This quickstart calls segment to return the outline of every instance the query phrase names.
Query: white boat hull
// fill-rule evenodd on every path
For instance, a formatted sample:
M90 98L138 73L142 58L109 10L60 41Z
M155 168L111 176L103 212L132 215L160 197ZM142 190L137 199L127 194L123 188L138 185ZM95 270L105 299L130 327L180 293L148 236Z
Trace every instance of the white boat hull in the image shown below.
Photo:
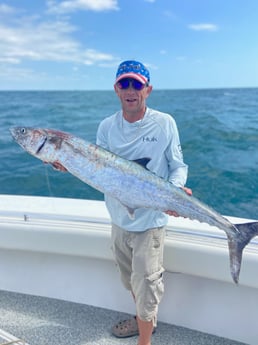
M122 288L110 248L110 221L104 203L99 201L39 197L0 195L0 289L73 301L131 313L135 312L131 296ZM169 323L183 326L253 345L257 345L258 333L257 325L258 313L258 245L255 239L248 245L244 252L239 286L232 282L229 267L227 243L224 232L204 224L184 219L170 218L165 245L165 294L160 306L159 320ZM234 222L245 222L246 220L229 218Z

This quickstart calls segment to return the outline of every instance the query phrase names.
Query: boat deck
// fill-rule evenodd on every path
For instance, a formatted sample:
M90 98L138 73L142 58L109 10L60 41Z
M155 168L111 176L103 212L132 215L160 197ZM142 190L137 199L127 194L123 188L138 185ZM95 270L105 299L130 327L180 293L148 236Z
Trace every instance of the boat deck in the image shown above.
M27 345L111 345L119 344L130 345L136 345L137 341L136 337L124 339L117 339L111 335L110 330L113 324L118 321L127 317L128 315L123 313L95 307L83 304L71 302L55 299L5 291L0 290L0 344ZM153 336L153 345L208 345L238 345L245 344L239 342L176 326L160 322L156 332Z

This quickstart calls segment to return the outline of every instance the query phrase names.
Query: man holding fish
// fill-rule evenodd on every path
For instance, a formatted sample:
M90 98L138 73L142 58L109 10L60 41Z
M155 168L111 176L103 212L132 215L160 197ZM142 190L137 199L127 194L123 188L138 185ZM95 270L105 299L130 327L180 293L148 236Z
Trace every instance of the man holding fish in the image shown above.
M184 163L176 124L172 116L146 107L146 100L152 91L148 69L141 63L136 61L124 61L118 68L115 84L115 91L121 101L122 109L101 122L97 134L97 146L71 134L51 129L27 127L12 127L10 131L15 141L30 154L62 171L67 171L89 185L105 194L105 201L111 217L113 249L124 286L132 293L136 306L136 317L118 323L111 330L116 337L126 337L139 334L138 345L150 345L152 334L156 327L158 307L163 294L163 253L165 230L167 222L167 214L197 220L219 228L227 234L230 264L230 270L234 283L238 283L241 266L243 250L253 237L258 236L258 222L254 221L246 223L234 224L210 207L192 196L192 191L184 186L187 176L187 167Z
M120 100L122 109L113 115L103 120L100 124L97 135L97 144L110 151L126 159L138 162L159 176L169 181L178 187L184 188L187 194L191 195L191 190L184 187L187 177L187 166L183 161L183 157L177 127L173 117L167 114L146 107L146 101L152 90L149 71L140 61L123 61L118 68L114 88L116 93ZM150 345L152 335L157 324L157 318L158 306L163 295L163 254L165 231L165 227L167 223L167 215L160 211L143 208L131 210L110 195L105 195L105 199L112 221L112 236L113 250L123 284L133 295L136 306L136 317L120 322L113 327L112 332L115 336L122 338L140 334L138 345ZM167 214L177 216L176 211L170 210Z

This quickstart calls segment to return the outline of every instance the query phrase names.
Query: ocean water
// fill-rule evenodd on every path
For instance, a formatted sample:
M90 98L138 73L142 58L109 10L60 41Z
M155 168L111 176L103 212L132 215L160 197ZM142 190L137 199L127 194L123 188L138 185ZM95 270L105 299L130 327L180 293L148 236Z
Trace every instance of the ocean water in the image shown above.
M148 100L148 106L172 114L176 120L179 130L185 161L189 166L189 175L187 185L192 188L194 195L224 215L255 219L258 219L258 89L254 88L236 89L172 90L154 90ZM9 132L10 126L29 126L54 128L70 132L89 141L95 142L96 131L100 121L120 108L119 102L113 91L5 91L0 93L0 194L35 195L103 200L103 195L69 174L55 171L50 167L23 151L12 139Z

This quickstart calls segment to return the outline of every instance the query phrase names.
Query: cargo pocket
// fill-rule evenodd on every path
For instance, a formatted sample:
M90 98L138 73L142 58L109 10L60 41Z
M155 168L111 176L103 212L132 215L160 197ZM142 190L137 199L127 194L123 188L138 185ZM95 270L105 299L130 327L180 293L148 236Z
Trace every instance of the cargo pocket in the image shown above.
M146 276L147 286L146 297L146 302L150 309L155 308L160 302L163 296L164 292L163 274L164 270L162 267L159 271L155 272L147 277Z

